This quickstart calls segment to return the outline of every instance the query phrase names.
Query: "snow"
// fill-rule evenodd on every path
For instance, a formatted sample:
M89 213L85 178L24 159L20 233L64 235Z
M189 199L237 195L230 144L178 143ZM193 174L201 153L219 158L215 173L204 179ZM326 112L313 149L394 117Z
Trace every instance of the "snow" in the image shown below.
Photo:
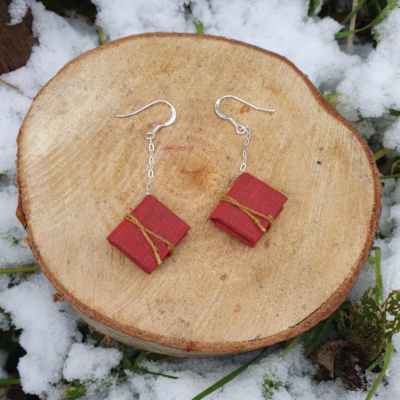
M71 348L64 366L63 373L64 378L70 381L77 379L82 381L99 380L105 379L110 373L111 368L117 366L121 360L122 354L117 349L96 348L94 346L80 343L74 343Z
M21 378L23 390L30 393L39 395L49 390L51 384L57 383L60 379L64 362L72 344L81 339L81 335L77 328L78 318L72 314L68 306L63 302L54 303L51 296L56 292L42 273L35 273L29 279L7 290L3 290L0 294L0 307L11 314L12 321L17 329L22 329L20 344L28 352L20 361L18 367Z
M202 22L206 33L241 40L281 54L297 65L323 93L338 91L339 111L354 123L366 139L373 138L392 149L400 148L400 119L389 115L389 109L400 110L400 9L396 8L388 18L374 30L378 43L375 49L368 45L355 45L356 54L346 54L333 37L342 27L330 18L307 17L308 2L304 0L253 0L249 3L238 0L199 0L190 2L193 16ZM253 357L259 352L215 359L195 360L186 359L143 363L151 371L178 376L178 381L159 376L128 373L129 379L116 385L109 372L120 362L121 354L116 348L94 347L83 339L78 327L80 321L64 301L53 303L54 289L40 271L27 277L0 275L0 307L12 316L10 320L1 314L0 329L8 329L10 322L22 331L20 343L27 353L21 358L18 369L24 391L55 400L66 387L62 379L90 382L93 390L88 399L99 399L96 388L110 400L139 399L190 399ZM82 53L99 45L96 29L73 17L63 18L45 10L43 5L32 0L14 0L9 7L12 25L23 19L28 3L34 16L34 31L38 39L27 65L13 72L2 75L2 79L18 87L22 94L0 84L0 101L2 108L0 125L0 268L35 264L32 253L22 241L25 234L16 217L17 191L14 184L15 172L16 135L33 99L41 88L67 62ZM274 345L266 355L231 382L207 398L221 400L264 399L263 380L268 379L279 383L279 388L272 392L273 399L364 399L366 394L360 391L348 391L339 380L318 383L312 379L316 368L301 355L302 348L300 343L282 360L279 347ZM96 24L101 25L107 41L132 34L160 31L195 32L195 26L182 1L170 0L120 0L114 1L94 0L98 13ZM384 180L384 196L380 229L385 238L376 240L374 245L381 246L385 296L392 290L400 287L400 182ZM379 388L380 399L393 399L400 397L400 381L395 378L400 366L400 352L395 352L388 374L389 386ZM374 283L374 269L367 264L348 297L353 301L357 300L368 286ZM400 349L400 337L394 336L395 349ZM4 365L6 354L2 351L0 355L0 366ZM6 373L0 369L1 377Z
M11 17L10 25L15 25L21 22L27 11L29 6L29 2L26 0L16 0L12 1L8 9L9 14Z

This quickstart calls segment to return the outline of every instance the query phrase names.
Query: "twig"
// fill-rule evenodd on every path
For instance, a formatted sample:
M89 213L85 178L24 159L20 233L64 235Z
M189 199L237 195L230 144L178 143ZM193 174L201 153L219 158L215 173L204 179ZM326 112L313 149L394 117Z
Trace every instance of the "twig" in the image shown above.
M351 53L353 48L354 34L352 34L348 36L347 43L346 53L349 54ZM352 16L350 21L349 30L350 31L356 30L355 29L357 15L356 11ZM357 6L358 2L358 0L353 0L352 8L352 12Z
M22 94L24 93L17 87L1 79L0 78L0 83Z

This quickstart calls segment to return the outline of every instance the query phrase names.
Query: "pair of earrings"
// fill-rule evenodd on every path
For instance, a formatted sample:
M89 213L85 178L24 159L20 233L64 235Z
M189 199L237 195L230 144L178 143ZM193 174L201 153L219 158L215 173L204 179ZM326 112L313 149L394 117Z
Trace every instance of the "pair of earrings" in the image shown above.
M170 120L161 125L157 125L153 131L145 134L145 138L149 141L148 149L150 154L149 159L148 181L142 202L133 210L124 216L124 220L106 237L110 243L145 272L149 274L170 254L174 251L175 246L185 237L191 227L150 194L154 172L154 147L153 140L156 132L162 128L170 125L176 120L176 112L174 107L168 102L164 100L157 100L130 114L119 115L115 117L125 117L132 116L158 103L165 103L171 108L172 114ZM250 127L238 124L231 118L223 114L220 110L220 101L226 98L233 98L257 110L269 112L275 111L257 107L235 96L226 95L216 101L215 110L218 116L231 122L239 135L245 135L245 140L242 152L243 159L237 179L226 195L222 196L218 204L209 217L212 222L227 233L249 247L254 247L263 234L271 228L274 221L282 210L287 197L251 175L245 172L247 161L247 152L251 136Z

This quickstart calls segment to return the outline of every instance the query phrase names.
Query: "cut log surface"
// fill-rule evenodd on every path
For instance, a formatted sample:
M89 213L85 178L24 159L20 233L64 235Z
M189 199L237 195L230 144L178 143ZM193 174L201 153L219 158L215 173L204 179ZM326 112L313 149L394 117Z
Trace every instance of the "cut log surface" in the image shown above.
M362 269L376 232L381 203L381 185L373 157L366 143L352 125L338 114L294 65L281 56L243 43L212 36L158 33L134 36L115 41L84 54L67 64L43 89L34 101L20 131L17 180L21 198L18 214L27 231L29 243L43 271L58 291L91 326L109 336L140 348L176 356L203 357L247 351L288 339L312 327L341 304ZM177 110L176 122L155 134L153 195L192 228L170 256L151 275L147 275L108 243L106 237L141 200L147 182L148 152L144 134L170 118L170 108L164 104L158 104L132 117L116 119L115 114L130 113L159 98L171 102ZM264 235L253 249L245 246L212 224L208 218L222 196L229 190L239 170L244 137L236 134L232 124L219 118L214 111L215 100L227 94L235 95L260 107L276 109L274 113L259 112L233 99L221 101L221 111L252 130L246 171L287 196L288 200L271 230Z

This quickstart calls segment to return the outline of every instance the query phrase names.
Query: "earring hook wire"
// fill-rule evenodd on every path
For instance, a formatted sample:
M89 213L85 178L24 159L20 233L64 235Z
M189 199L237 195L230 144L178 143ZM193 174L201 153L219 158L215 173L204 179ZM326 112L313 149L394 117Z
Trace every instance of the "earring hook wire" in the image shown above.
M221 112L220 107L220 101L226 98L232 98L237 100L253 108L254 109L261 111L270 112L275 112L275 110L270 109L266 109L255 106L248 102L235 96L231 95L225 95L217 100L215 104L215 111L217 115L221 118L229 121L233 124L236 129L237 134L242 134L246 133L241 129L242 126L234 121L233 118L227 116Z
M121 118L135 115L148 108L158 103L164 103L168 105L171 109L172 114L170 119L165 123L163 124L157 125L153 131L145 134L146 139L154 138L155 133L163 127L169 126L170 125L175 121L176 117L176 111L172 104L165 100L157 100L131 113L127 114L120 115L116 115L116 117Z

